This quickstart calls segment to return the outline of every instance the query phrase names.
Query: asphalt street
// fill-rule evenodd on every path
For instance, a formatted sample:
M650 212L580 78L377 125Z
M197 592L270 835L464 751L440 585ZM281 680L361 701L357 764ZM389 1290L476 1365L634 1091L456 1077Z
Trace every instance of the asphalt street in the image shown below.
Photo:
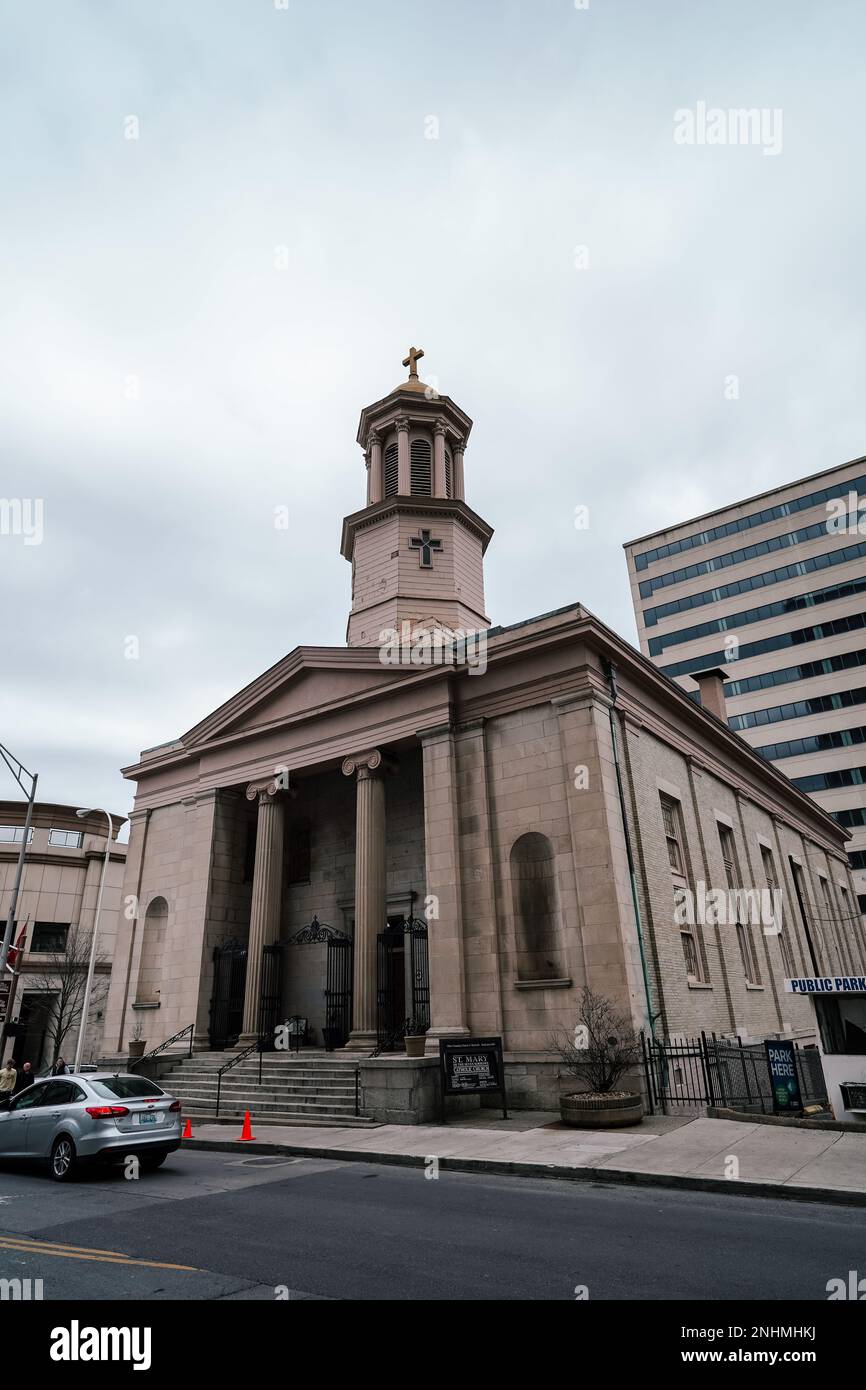
M584 1286L590 1299L826 1300L828 1280L866 1269L866 1210L756 1198L446 1172L431 1180L423 1169L269 1156L180 1151L159 1171L130 1181L121 1170L91 1172L72 1185L57 1184L33 1169L5 1166L0 1172L0 1278L43 1279L43 1299L437 1299L573 1300Z

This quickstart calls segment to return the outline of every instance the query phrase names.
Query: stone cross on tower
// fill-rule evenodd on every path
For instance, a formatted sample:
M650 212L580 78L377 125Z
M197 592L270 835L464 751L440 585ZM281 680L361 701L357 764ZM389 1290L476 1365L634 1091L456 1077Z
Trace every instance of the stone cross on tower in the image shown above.
M410 547L419 551L419 567L432 568L432 551L442 549L442 541L438 539L433 539L431 530L421 528L417 537L410 538Z
M407 358L403 359L402 365L409 368L409 375L410 379L418 379L417 361L425 355L423 350L411 346Z

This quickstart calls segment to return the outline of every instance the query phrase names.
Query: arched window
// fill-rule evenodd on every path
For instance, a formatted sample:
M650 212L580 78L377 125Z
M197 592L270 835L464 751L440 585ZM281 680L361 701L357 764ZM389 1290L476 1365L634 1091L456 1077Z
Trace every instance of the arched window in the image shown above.
M411 440L410 449L411 483L411 495L416 496L432 496L432 455L429 441L421 437L416 437Z
M168 916L168 905L164 897L159 896L152 899L146 911L143 926L143 937L136 1003L160 1003L160 992L162 985L162 968Z
M398 492L398 445L395 441L388 444L384 451L384 497L396 496Z
M446 446L445 451L445 479L446 497L453 498L453 471L452 456L450 451Z
M517 978L526 981L562 978L565 974L560 938L553 845L545 836L537 832L530 832L521 836L512 847L510 855L511 884L517 955Z

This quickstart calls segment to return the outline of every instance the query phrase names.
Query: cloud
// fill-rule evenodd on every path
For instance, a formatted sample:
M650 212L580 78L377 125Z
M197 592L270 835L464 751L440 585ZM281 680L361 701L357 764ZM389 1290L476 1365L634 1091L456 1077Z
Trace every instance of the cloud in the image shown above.
M354 440L359 410L397 384L410 341L426 348L425 368L476 419L467 461L467 498L497 529L486 563L488 613L506 623L578 600L634 638L622 542L642 533L864 452L862 189L849 170L859 167L860 86L854 59L866 27L858 5L789 5L772 20L742 0L719 9L593 1L589 10L488 0L420 7L292 0L288 9L157 0L110 9L72 1L51 15L3 3L6 62L0 108L6 138L0 395L4 496L44 498L45 542L37 548L0 536L8 667L0 709L4 740L39 771L45 798L129 807L131 790L117 771L143 748L173 738L299 643L341 644L349 601L349 568L338 552L341 517L363 504L364 464ZM784 109L784 150L772 160L750 147L675 146L674 111L699 102ZM577 504L591 508L587 532L572 525ZM275 507L288 506L289 529L274 529ZM123 138L128 116L139 119L139 140ZM724 398L729 374L739 378L739 399Z

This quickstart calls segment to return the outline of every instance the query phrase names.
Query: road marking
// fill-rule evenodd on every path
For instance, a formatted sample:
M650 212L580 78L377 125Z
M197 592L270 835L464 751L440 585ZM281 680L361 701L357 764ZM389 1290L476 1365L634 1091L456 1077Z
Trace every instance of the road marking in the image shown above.
M132 1265L189 1272L201 1272L194 1267L177 1264L133 1258L122 1253L41 1241L25 1236L20 1237L8 1236L0 1236L0 1248L20 1253L26 1253L115 1264Z

